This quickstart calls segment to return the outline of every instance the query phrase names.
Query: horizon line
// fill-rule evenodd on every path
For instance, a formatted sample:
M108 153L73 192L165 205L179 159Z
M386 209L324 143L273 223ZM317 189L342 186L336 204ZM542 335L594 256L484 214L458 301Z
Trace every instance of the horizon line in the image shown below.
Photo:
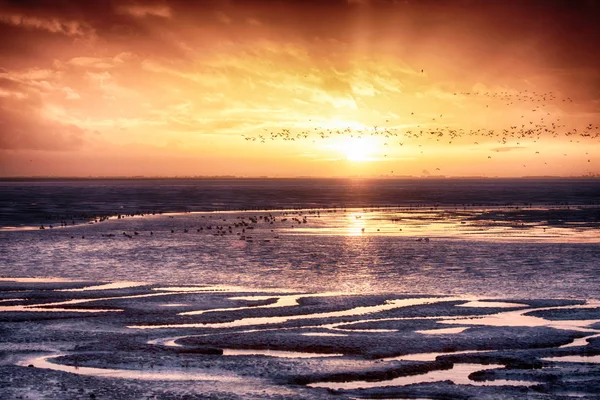
M600 179L600 174L592 175L572 175L568 176L552 175L502 176L452 176L436 175L424 176L404 175L392 176L388 175L370 176L351 175L345 176L333 176L329 177L304 175L283 177L277 176L248 176L226 175L207 175L157 176L136 175L106 176L99 175L95 176L55 176L51 175L45 176L38 175L34 176L0 176L0 181L23 180L131 180L144 180L163 179L167 180L196 179L200 180L205 179L245 179L249 180L266 179L280 180L287 179L310 179L321 180L344 179L399 180L405 179L410 180L478 179L584 179Z

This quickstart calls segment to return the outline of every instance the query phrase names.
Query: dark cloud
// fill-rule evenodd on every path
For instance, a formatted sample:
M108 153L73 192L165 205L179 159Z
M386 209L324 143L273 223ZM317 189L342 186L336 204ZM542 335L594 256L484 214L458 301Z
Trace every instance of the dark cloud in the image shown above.
M600 1L538 0L517 0L495 1L479 0L445 1L432 0L406 1L386 1L350 2L346 0L328 1L213 1L189 2L181 0L140 2L112 0L79 1L57 0L51 2L39 0L0 0L0 15L18 15L54 23L54 32L21 24L20 30L36 31L38 35L88 36L97 35L101 41L130 40L148 52L153 49L142 45L142 39L152 40L156 52L168 52L173 43L165 37L175 32L178 38L185 39L187 34L178 28L189 29L196 42L220 40L218 39L251 40L265 35L282 40L308 40L331 38L353 43L363 43L362 49L379 51L381 43L393 43L396 51L407 57L423 48L427 51L432 50L439 39L447 39L438 50L442 55L471 58L475 61L495 60L501 56L531 57L532 61L549 63L554 66L593 65L597 60L596 46L600 37L597 18L600 13ZM9 20L0 18L0 34L8 42L20 46L35 39L23 32L17 33ZM250 19L258 22L265 28L258 33L255 25L244 22ZM194 28L202 30L207 36L202 37ZM465 46L468 51L451 51ZM176 52L172 56L183 55Z
M566 87L587 68L586 79L600 79L597 69L600 59L597 47L600 42L600 1L538 0L459 0L451 1L429 0L296 1L290 0L241 0L189 2L184 0L131 1L123 0L74 1L68 0L0 0L0 56L8 69L50 65L54 60L82 56L113 55L123 51L139 54L143 58L160 58L170 60L194 60L218 50L221 43L251 44L264 40L304 45L315 60L336 54L351 60L359 54L390 54L416 69L435 70L438 75L472 84L487 77L520 80L551 71ZM592 98L600 97L599 88L586 86ZM573 70L578 73L569 75L561 72Z

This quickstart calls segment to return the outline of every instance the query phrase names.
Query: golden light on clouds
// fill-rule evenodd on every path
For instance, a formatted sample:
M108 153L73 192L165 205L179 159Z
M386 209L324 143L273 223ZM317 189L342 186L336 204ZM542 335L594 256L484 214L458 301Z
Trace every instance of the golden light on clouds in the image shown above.
M560 1L526 3L471 1L442 2L416 1L357 1L353 2L217 1L192 5L182 1L133 2L60 2L61 7L51 7L44 2L0 2L0 30L4 38L0 71L0 176L44 175L251 176L368 176L431 175L464 176L582 175L600 173L600 161L592 156L600 153L600 73L597 68L598 27L590 16L599 9L596 2L583 2L576 7Z

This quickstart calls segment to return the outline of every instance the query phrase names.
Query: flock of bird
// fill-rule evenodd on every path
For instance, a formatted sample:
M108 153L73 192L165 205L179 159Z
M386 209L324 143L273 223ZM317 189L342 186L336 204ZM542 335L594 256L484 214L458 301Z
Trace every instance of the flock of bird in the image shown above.
M178 234L206 234L219 237L229 236L248 243L257 242L270 242L279 238L279 233L283 229L292 229L296 227L305 226L309 223L309 218L320 218L322 213L336 213L338 208L314 209L282 211L275 214L270 212L246 216L239 216L228 218L216 215L200 215L201 220L192 226L162 229L156 232L152 230L144 230L123 231L119 234L112 232L99 234L104 238L115 238L122 237L130 239L140 236L160 236ZM117 215L111 218L122 219L144 216L144 214L137 214ZM88 224L95 224L107 221L112 217L103 216L88 222ZM416 242L430 242L429 238L418 237ZM61 229L77 223L73 220L71 224L60 224ZM391 222L396 223L400 222L401 218L391 218ZM51 229L52 225L45 226L41 224L40 229ZM366 228L362 227L360 231L364 234L369 232ZM381 228L373 228L371 232L380 232ZM340 212L347 212L346 208L339 208ZM356 215L355 219L361 219L361 215ZM81 235L81 239L86 239L86 235ZM428 207L428 209L437 209L437 207ZM75 239L75 235L71 235L70 239ZM405 210L410 210L414 207L410 207ZM176 218L172 215L167 218ZM420 209L420 205L414 209ZM365 208L363 212L369 212ZM404 230L400 227L399 231Z
M201 218L203 222L194 227L175 228L160 232L173 234L178 233L206 233L215 236L237 235L239 239L248 242L254 241L254 237L251 235L256 226L260 223L273 226L269 233L274 233L273 240L278 238L275 232L275 225L279 225L284 224L288 227L293 228L300 225L307 224L309 215L319 218L322 212L335 212L338 210L332 209L330 210L311 210L282 212L277 215L270 213L251 216L237 216L233 221L226 218L201 215ZM119 235L112 233L102 233L100 237L113 238L119 236L126 237L132 239L137 236L146 234L154 237L154 231L150 230L145 232L136 230L131 232L124 231ZM118 214L113 218L121 219L146 216L144 213L134 213L130 214ZM88 224L97 224L108 220L112 217L106 216L101 216L89 221ZM76 221L72 220L69 224L67 221L60 221L59 227L64 228L72 225L76 225ZM51 229L55 226L50 224L48 225L40 225L39 230ZM260 241L268 242L272 239L264 237L262 233ZM80 237L85 240L85 234ZM76 238L72 234L71 239ZM172 215L168 218L174 218Z
M279 140L292 142L324 140L337 137L359 139L370 137L379 137L383 143L384 157L387 157L387 149L393 146L403 146L408 143L418 145L422 154L425 142L430 141L451 144L463 139L472 138L466 142L475 146L497 142L499 145L524 146L531 146L543 139L566 137L570 143L578 143L585 140L592 140L600 138L600 128L597 122L587 122L577 125L568 121L566 117L554 117L552 111L569 107L573 101L571 97L560 98L553 92L539 92L525 90L520 92L457 92L452 95L457 98L479 98L481 105L485 104L485 109L497 110L502 106L513 107L503 114L503 118L516 113L513 123L496 130L482 127L468 129L444 122L445 118L443 113L422 115L407 111L402 128L394 127L394 122L387 119L384 125L361 129L344 128L337 129L318 127L296 131L286 128L270 130L264 128L264 133L255 135L242 135L246 141L262 143ZM502 147L488 148L487 158L491 159L494 152L509 151L508 146L503 150ZM541 148L531 153L539 156ZM591 157L586 157L587 162L592 162ZM410 122L411 127L407 128L406 121ZM528 108L527 112L519 111Z

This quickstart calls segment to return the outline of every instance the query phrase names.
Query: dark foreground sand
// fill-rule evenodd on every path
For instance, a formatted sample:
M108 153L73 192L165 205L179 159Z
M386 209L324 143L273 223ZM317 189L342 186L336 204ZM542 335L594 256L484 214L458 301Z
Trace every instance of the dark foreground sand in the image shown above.
M0 399L319 399L323 398L484 399L600 399L600 303L590 300L564 299L480 299L382 294L314 293L310 294L271 290L267 291L221 287L166 288L155 285L92 286L107 283L16 281L0 280Z

